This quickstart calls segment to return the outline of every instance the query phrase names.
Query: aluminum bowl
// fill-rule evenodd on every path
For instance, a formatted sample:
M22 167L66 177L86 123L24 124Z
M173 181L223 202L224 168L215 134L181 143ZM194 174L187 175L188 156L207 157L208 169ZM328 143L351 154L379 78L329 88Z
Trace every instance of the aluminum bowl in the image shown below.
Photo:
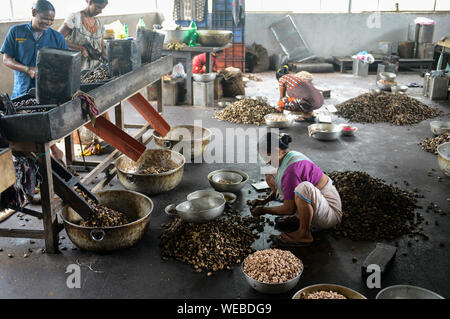
M233 193L228 192L224 192L222 193L228 205L229 204L233 204L237 199L237 195L236 195Z
M268 114L264 117L266 125L270 127L277 128L286 128L290 127L293 123L295 118L284 115L284 117L287 119L284 121L277 121L269 120L269 117L275 115L282 115L282 113L270 113L272 114Z
M168 217L173 218L177 217L178 215L178 213L171 213L172 210L176 210L176 208L177 204L171 204L167 206L166 206L164 210L164 211Z
M381 80L392 81L396 79L397 75L395 73L389 72L381 72L380 74L379 72L379 77Z
M239 170L227 169L220 169L222 170L217 170L209 173L207 177L210 184L213 188L220 192L233 192L231 193L239 192L246 184L249 179L249 176L244 172ZM221 172L231 172L240 174L243 178L242 182L238 184L234 185L230 184L231 185L216 183L216 182L212 180L212 175L213 176Z
M100 204L123 213L129 217L132 222L120 226L106 227L101 228L81 226L80 222L84 219L69 206L64 207L61 212L61 216L64 223L64 227L70 240L78 247L84 250L96 252L108 252L131 247L141 240L148 229L154 205L151 199L144 195L139 193L125 190L109 190L96 193L98 199Z
M158 30L157 32L162 34L165 35L164 42L165 43L178 42L187 44L189 40L189 37L191 29L189 28L182 28L179 30Z
M216 73L209 73L201 74L193 73L193 77L194 81L203 82L210 82L215 80L217 75Z
M444 299L443 297L429 290L420 287L407 285L396 285L388 287L381 290L377 295L375 299Z
M319 140L328 141L334 140L338 139L341 134L342 130L342 126L341 125L331 124L313 124L309 126L308 127L308 133L310 137L313 137Z
M293 299L300 299L301 294L304 293L310 293L312 292L325 290L326 291L332 291L340 294L344 296L349 299L367 299L365 296L349 288L343 286L332 284L315 284L317 285L313 285L306 287L303 288L297 292L295 294L292 298Z
M177 151L183 155L191 159L191 161L196 158L202 156L210 142L212 134L211 130L201 127L189 125L182 125L178 126L173 126L167 135L163 137L155 131L153 134L156 148L161 149L167 149ZM198 134L199 138L196 138Z
M430 128L433 134L436 135L440 135L450 131L450 121L434 121L430 122Z
M289 291L295 287L298 283L303 272L303 270L294 278L286 282L282 283L265 283L254 279L246 274L244 270L244 265L245 259L241 265L241 269L247 282L251 287L259 292L266 294L280 294L285 293Z
M394 82L396 81L392 82L396 84L389 85L383 84L379 81L377 81L377 86L383 91L391 91L392 87L397 85L396 82Z
M115 163L117 171L117 176L120 182L126 189L152 195L171 191L179 185L183 177L185 161L185 157L179 153L174 151L159 149L155 149L151 150L146 150L138 161L139 162L135 162L123 154ZM169 171L157 174L148 174L136 173L139 171L139 167L145 166L149 163L160 162L165 160L168 156L177 164L177 168L173 169Z
M212 190L201 190L193 192L189 194L188 193L187 200L192 200L203 197L212 196L217 196L223 198L224 198L224 195L222 193Z
M231 183L226 185L235 185L241 183L243 179L242 175L232 172L220 172L212 176L212 180L217 183L220 183L221 180L227 180L233 182Z
M408 90L408 86L404 85L394 85L396 86L392 86L391 89L392 93L400 93L404 94Z
M233 31L223 30L197 30L198 40L198 41L202 46L213 47L221 47L227 45L227 44L232 42L233 35Z
M203 223L211 221L217 218L223 213L225 206L226 201L223 197L213 196L208 196L186 201L176 206L177 213L183 221L195 223Z
M448 176L450 176L450 142L440 144L437 149L438 155L438 164L441 170Z

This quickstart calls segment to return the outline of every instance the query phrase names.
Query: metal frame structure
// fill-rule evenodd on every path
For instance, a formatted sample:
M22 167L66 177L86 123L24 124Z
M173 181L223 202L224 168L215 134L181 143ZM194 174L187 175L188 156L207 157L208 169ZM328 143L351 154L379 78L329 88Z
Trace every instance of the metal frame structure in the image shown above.
M283 51L287 56L289 61L302 62L315 57L311 52L310 48L304 40L298 28L295 24L291 16L287 15L282 19L278 22L274 23L269 27Z
M22 121L14 121L17 125L16 127L10 123L5 130L4 122L0 122L12 151L38 154L37 163L43 180L40 188L42 212L32 210L25 207L19 210L23 213L43 219L43 230L5 229L0 229L0 237L38 238L45 239L46 251L55 254L58 250L58 234L64 227L62 223L58 223L57 213L65 206L61 199L55 197L53 184L50 148L60 138L65 138L67 165L82 164L74 160L73 132L88 123L89 119L82 114L79 98L68 102L48 112L43 112L44 116L38 117L41 125L49 125L50 129L44 131L48 135L41 135L36 132L26 135L17 135L11 130L21 130L32 122L29 121L36 118L23 116ZM127 99L153 83L158 83L157 93L158 97L158 111L162 111L161 78L172 70L173 64L173 56L165 56L154 62L143 65L139 68L93 90L88 93L95 98L100 114L105 113L114 107L116 118L116 125L120 128L134 128L139 130L133 137L141 140L146 145L153 137L143 139L143 135L151 128L149 124L142 125L134 124L128 125L124 123L123 110L121 102ZM103 171L107 175L91 191L97 191L104 187L116 174L115 169L109 169L112 163L121 153L116 150L100 162L87 162L86 164L95 168L80 181L85 184L90 182Z

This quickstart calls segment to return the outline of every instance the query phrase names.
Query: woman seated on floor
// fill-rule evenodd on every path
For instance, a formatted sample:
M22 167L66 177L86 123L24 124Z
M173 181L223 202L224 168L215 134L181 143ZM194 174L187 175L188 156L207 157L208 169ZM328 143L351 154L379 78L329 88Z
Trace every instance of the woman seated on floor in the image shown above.
M332 181L322 170L303 154L289 149L292 138L286 134L278 136L270 132L258 142L258 150L265 163L278 168L276 175L266 175L266 180L271 189L271 194L265 199L253 201L251 211L253 216L268 214L286 216L298 216L300 225L297 231L290 233L284 233L279 237L271 236L274 243L280 246L304 246L313 242L311 231L311 226L320 229L329 229L340 223L342 217L341 200L337 189L333 186ZM262 206L276 199L282 201L283 205L270 207ZM278 159L278 163L274 162Z
M300 113L300 116L295 120L298 122L315 122L315 118L313 115L313 111L320 108L324 103L324 99L322 93L318 90L307 80L302 79L294 75L290 74L287 66L284 66L276 72L276 77L279 83L280 97L278 104L278 109L281 111L285 110Z

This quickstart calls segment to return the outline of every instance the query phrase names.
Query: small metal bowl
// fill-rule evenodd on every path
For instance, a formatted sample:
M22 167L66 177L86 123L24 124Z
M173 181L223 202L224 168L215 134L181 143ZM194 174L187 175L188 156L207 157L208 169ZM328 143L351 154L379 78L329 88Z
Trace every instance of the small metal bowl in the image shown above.
M177 205L176 209L180 217L183 221L195 223L203 223L211 221L222 215L226 203L225 199L217 196L207 196L195 199L190 201L186 201L182 203Z
M340 136L342 131L342 127L340 125L332 124L313 124L309 126L308 127L308 132L309 136L318 139L318 140L329 141L338 139Z
M395 81L392 82L394 83L390 85L388 84L383 84L379 81L377 81L377 86L383 91L391 91L392 87L397 85Z
M450 132L450 121L433 121L431 122L430 123L430 128L433 134L436 135L440 135L445 133Z
M216 79L216 73L210 73L200 74L194 73L193 76L194 81L201 82L210 82Z
M443 297L429 290L420 287L407 285L396 285L388 287L381 290L377 295L375 299L444 299Z
M381 80L392 81L396 79L397 75L395 73L389 72L381 72L379 75L379 77Z
M240 191L246 184L249 179L249 175L244 172L239 170L225 169L220 169L222 170L217 170L209 173L207 177L210 184L214 189L220 192L231 192L235 193ZM221 184L216 182L212 180L212 176L217 175L215 174L220 173L223 172L231 172L236 173L241 175L243 179L241 183L235 185L233 184Z
M225 192L221 193L224 197L227 203L228 204L232 204L236 201L237 197L238 196L233 193L228 192Z
M224 198L224 194L221 194L223 193L212 190L200 190L191 193L187 195L187 200L192 200L203 197L212 196L217 196L223 198Z
M221 172L212 176L212 180L217 183L222 184L230 185L234 185L238 184L242 182L243 178L240 174L232 172ZM221 180L225 180L233 182L231 183L220 183Z
M287 119L284 121L274 121L269 119L269 117L276 115L284 115L281 113L270 113L272 114L267 114L264 118L267 126L277 128L286 128L290 127L293 123L294 122L294 118L286 115L283 116Z
M396 85L391 87L391 92L394 93L398 93L402 94L406 93L407 89L408 91L408 86L402 85Z
M332 284L315 284L317 285L313 285L306 287L303 288L297 292L295 294L292 298L293 299L300 299L301 294L304 293L309 293L317 291L332 291L338 293L342 295L348 299L367 299L365 296L349 288L343 286Z
M178 213L171 213L171 211L175 210L176 212L176 208L177 204L171 204L167 206L166 206L164 210L167 216L171 218L174 218L178 216Z
M247 282L251 287L259 292L266 294L280 294L285 293L289 291L295 287L298 283L303 272L303 270L294 278L286 282L280 283L265 283L254 279L246 274L244 270L244 265L245 259L241 265L241 269Z

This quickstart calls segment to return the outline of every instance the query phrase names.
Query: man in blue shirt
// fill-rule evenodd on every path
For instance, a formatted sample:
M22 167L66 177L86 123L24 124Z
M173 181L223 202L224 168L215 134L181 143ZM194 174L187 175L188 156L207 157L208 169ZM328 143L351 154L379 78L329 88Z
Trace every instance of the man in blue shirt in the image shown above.
M50 28L54 21L55 15L55 10L52 4L45 0L39 0L34 5L32 11L32 19L31 23L12 26L8 33L0 51L3 55L3 61L6 66L14 70L14 88L12 98L18 97L27 93L29 89L35 87L36 63L38 51L43 48L47 47L63 49L68 49L65 39L60 33Z

